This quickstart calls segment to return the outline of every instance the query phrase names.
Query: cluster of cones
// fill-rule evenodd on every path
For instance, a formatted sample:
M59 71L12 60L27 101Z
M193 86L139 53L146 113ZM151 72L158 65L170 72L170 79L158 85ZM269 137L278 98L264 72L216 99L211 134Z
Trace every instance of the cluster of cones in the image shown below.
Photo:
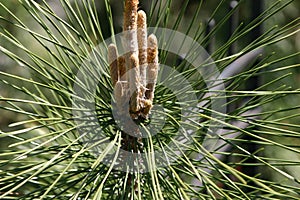
M129 111L131 119L146 119L151 110L154 97L154 93L157 77L159 64L158 63L158 53L157 40L156 36L152 34L148 37L147 32L146 14L143 10L138 11L138 0L125 0L124 23L124 39L123 44L126 51L125 55L119 56L116 44L110 44L108 48L108 61L110 65L110 73L114 90L114 95L117 111L119 115L126 115Z

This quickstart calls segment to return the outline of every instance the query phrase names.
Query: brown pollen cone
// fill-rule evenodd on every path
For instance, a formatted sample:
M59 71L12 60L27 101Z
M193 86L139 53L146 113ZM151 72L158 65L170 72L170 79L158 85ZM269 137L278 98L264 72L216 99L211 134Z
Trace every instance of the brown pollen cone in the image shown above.
M116 83L119 79L118 61L118 56L117 49L116 45L112 44L111 43L108 47L108 60L110 67L110 74L113 86L114 87Z
M124 31L136 29L137 27L137 13L139 1L137 0L126 0L125 2L124 19L124 25L123 29Z
M133 112L137 112L139 109L139 85L140 87L139 78L139 62L138 57L134 54L133 53L130 57L130 72L129 70L130 77L130 81L129 85L131 97L130 100L130 111Z
M155 35L151 34L148 38L147 60L148 64L147 71L147 90L145 94L146 98L153 102L154 96L154 92L157 79L159 63L158 62L158 52L157 39Z

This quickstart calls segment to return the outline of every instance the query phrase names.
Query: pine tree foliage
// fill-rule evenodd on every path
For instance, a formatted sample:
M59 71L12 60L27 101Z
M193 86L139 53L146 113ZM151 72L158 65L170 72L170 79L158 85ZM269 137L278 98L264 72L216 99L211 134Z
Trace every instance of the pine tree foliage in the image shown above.
M252 20L240 20L232 33L228 34L228 26L232 24L232 18L241 8L247 14L248 0L238 1L232 9L228 10L228 1L212 1L213 10L206 9L208 2L190 0L177 2L170 0L140 1L140 7L147 15L148 27L161 27L179 31L192 38L209 51L220 73L219 79L225 86L224 91L218 84L214 86L217 99L227 99L220 106L228 112L219 112L213 108L209 89L202 77L195 76L196 71L185 59L194 52L188 52L184 55L174 55L166 51L159 51L159 61L161 65L171 66L177 73L164 75L161 68L158 77L166 79L157 82L153 103L162 105L163 109L154 109L149 118L138 122L147 135L152 129L159 130L158 134L141 139L146 159L140 163L144 168L153 169L146 173L116 170L113 166L120 165L117 156L121 146L124 150L124 141L130 141L118 127L113 112L113 89L107 57L107 49L98 49L97 45L112 37L122 31L124 1L67 0L51 1L18 0L18 1L0 1L0 47L1 69L0 73L1 81L0 101L1 119L10 118L10 125L0 127L0 138L3 143L0 147L0 199L300 199L299 170L300 162L299 85L290 82L299 70L299 52L291 48L289 54L271 52L300 34L300 17L295 17L286 23L276 24L273 20L291 5L297 5L295 1L267 1L263 11ZM186 96L191 90L183 88L175 93L165 87L166 81L172 88L184 83L175 78L181 75L188 80L197 99L180 103L177 96ZM163 150L169 158L180 152L181 156L163 168L151 152L167 147L172 141L177 150ZM179 130L183 133L193 131L192 144L187 146L173 137ZM205 148L204 142L211 132L217 132L218 144L212 149ZM95 103L96 117L86 115L83 119L74 117L74 113L88 113L84 106ZM197 104L198 110L189 110L190 120L182 120L181 108ZM100 71L83 71L83 82L76 78L83 65L94 66ZM257 38L250 39L254 30L264 25L265 29ZM97 80L95 95L87 92L89 87ZM74 85L86 92L87 96L74 92ZM168 39L157 37L157 44L167 43ZM86 63L91 56L99 63ZM104 137L98 140L99 126ZM195 69L211 65L208 61ZM108 152L117 148L115 157ZM166 119L162 127L158 127L161 119ZM129 161L122 164L132 168ZM90 123L92 117L98 123ZM126 147L128 151L135 151L130 147ZM193 117L201 119L195 122ZM103 161L110 160L109 165ZM100 146L106 144L105 149Z

